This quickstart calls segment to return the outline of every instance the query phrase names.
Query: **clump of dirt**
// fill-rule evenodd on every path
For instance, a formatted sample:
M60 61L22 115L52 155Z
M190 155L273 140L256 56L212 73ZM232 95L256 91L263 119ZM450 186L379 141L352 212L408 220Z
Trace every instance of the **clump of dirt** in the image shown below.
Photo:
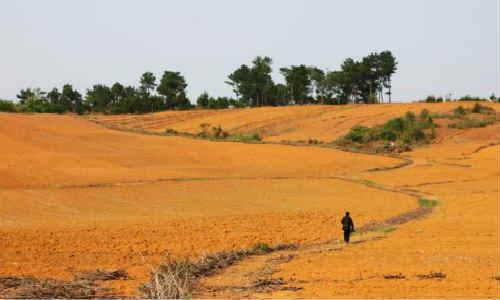
M399 273L397 274L385 274L383 275L385 279L404 279L406 278L403 274Z
M437 278L438 279L442 279L446 278L446 274L445 274L441 272L432 272L432 271L427 274L417 274L417 277L421 279L433 279Z

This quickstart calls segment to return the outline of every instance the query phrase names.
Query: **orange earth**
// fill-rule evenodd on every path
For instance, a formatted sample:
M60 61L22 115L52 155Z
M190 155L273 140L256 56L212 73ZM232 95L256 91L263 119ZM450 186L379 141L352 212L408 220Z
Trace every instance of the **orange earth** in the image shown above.
M77 271L124 268L134 279L108 283L121 296L138 297L138 286L149 279L149 264L155 265L166 255L197 257L203 253L247 247L257 242L314 244L341 237L339 222L345 210L350 210L357 226L386 219L419 207L417 200L406 194L375 188L372 183L398 190L416 190L440 202L432 215L398 226L397 230L384 234L384 238L351 245L340 251L313 251L300 253L291 261L280 265L273 277L300 279L301 290L251 294L246 296L271 298L493 298L498 297L499 255L499 124L468 130L439 129L436 143L404 154L414 162L403 168L374 172L368 169L395 166L402 162L397 158L339 151L328 148L262 144L220 143L181 137L147 135L114 130L77 116L42 114L33 115L0 113L0 247L0 275L26 275L70 279ZM367 125L379 123L410 110L417 112L424 108L444 113L456 107L456 103L416 104L282 107L212 111L173 111L137 116L89 116L93 119L117 127L164 131L167 127L182 131L198 132L200 123L216 124L231 132L260 132L267 141L314 139L329 141L345 133L356 123ZM420 280L415 275L440 270L448 275L445 280ZM212 279L232 282L230 275L240 271L232 267ZM406 280L391 281L383 278L383 273L405 273ZM250 260L239 265L242 269L253 264ZM217 294L199 294L204 298L222 296ZM498 111L499 105L488 104Z

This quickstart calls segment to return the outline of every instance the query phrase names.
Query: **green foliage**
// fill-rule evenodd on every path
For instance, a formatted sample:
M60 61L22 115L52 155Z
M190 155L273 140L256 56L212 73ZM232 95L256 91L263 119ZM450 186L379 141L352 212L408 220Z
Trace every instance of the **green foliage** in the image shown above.
M17 111L16 106L12 101L4 100L0 99L0 111L9 112L15 112Z
M311 91L311 87L312 81L310 75L310 70L304 65L302 64L298 66L293 65L289 68L281 68L280 70L281 74L285 77L286 84L291 96L292 103L297 104L305 104L309 102L308 97Z
M458 101L488 101L488 99L476 96L466 95L462 97L457 100Z
M420 198L419 201L420 206L423 207L434 207L438 205L438 201L434 200L430 200L422 198Z
M429 97L428 95L424 101L428 103L439 103L443 102L443 98L441 97L436 97L433 95L429 95Z
M257 243L252 247L251 251L254 253L259 254L265 254L269 253L273 251L273 247L272 249L268 244L264 243Z
M345 138L350 140L354 142L363 143L369 142L373 140L373 130L369 128L362 126L357 126L353 127L345 137Z
M429 138L435 138L435 124L430 116L428 111L421 111L418 120L413 112L407 112L404 118L401 117L392 119L381 125L376 126L372 128L368 128L363 126L356 126L352 128L344 138L353 142L360 143L366 143L378 141L387 141L394 142L399 140L406 144L425 141ZM422 130L431 128L432 132L428 138Z

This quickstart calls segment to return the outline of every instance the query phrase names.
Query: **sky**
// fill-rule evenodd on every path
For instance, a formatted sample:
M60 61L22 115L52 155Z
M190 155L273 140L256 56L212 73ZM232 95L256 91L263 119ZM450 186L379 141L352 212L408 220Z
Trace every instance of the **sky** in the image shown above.
M278 68L297 64L313 65L324 70L337 70L345 58L360 59L372 52L391 50L398 62L398 69L393 77L393 100L408 101L421 99L428 95L459 97L468 94L487 97L492 93L499 95L499 0L407 0L296 1L292 0L212 1L171 1L83 0L77 1L1 0L0 5L0 98L14 100L20 88L37 87L47 90L69 83L83 93L94 84L111 85L115 82L137 86L141 74L147 71L153 72L158 79L165 70L182 72L188 84L187 93L193 103L204 90L214 96L234 96L230 87L225 83L227 76L243 64L249 64L257 56L270 56L273 60L273 77L276 82L285 82Z

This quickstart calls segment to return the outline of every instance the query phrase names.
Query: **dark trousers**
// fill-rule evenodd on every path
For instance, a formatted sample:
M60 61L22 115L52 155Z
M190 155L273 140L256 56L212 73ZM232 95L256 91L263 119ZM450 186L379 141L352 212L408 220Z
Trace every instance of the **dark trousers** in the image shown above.
M351 231L350 233L350 230L344 230L344 239L346 243L349 243L350 235Z

